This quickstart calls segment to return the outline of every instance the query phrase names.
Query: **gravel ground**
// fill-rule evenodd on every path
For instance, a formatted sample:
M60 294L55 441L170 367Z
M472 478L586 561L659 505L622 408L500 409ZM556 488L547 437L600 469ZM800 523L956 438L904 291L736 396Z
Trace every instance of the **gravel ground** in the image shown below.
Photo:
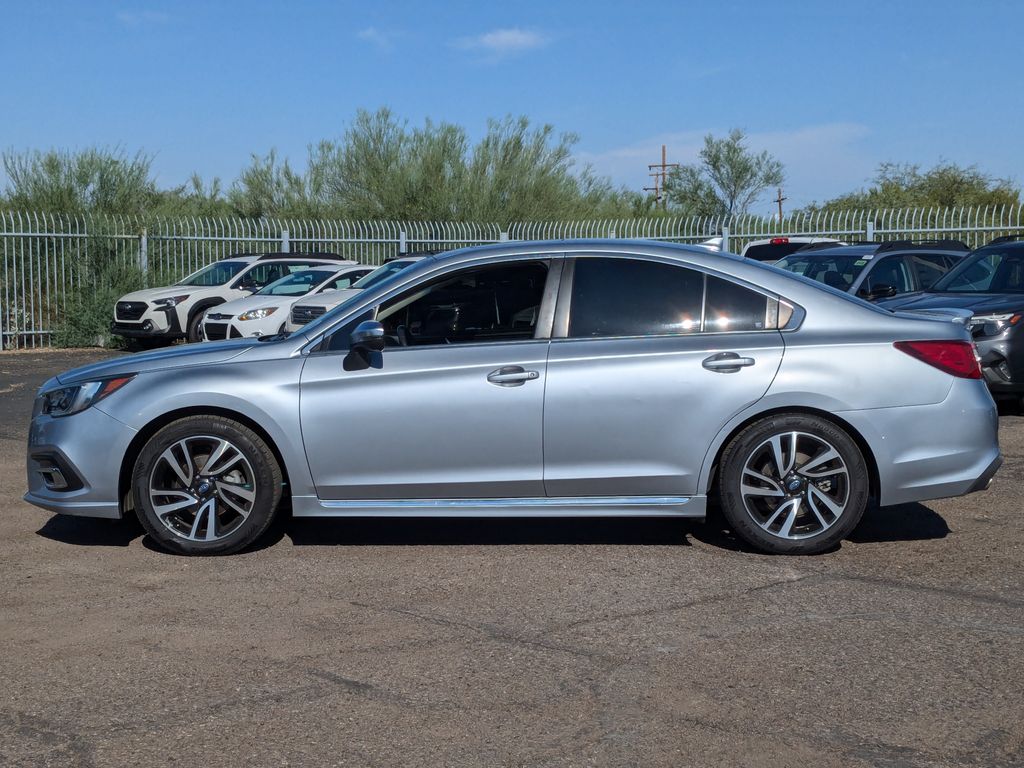
M1024 473L1024 418L1009 413L1001 418L1005 463L989 491L968 497L874 511L838 551L812 558L766 557L745 552L718 526L671 521L282 521L263 548L236 557L188 560L152 549L137 523L55 517L24 503L24 444L33 391L47 376L109 353L62 352L0 354L0 766L328 765L947 766L1024 766L1024 587L1021 478Z

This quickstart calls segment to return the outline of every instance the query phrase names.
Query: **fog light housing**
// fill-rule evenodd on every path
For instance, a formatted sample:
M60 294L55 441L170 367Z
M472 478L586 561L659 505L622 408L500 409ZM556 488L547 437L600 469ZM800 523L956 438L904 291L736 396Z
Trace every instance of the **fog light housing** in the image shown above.
M151 331L153 328L153 324L151 320L145 320L142 325L142 329L145 331Z
M34 471L41 477L46 488L51 491L64 492L77 490L83 487L77 475L61 457L55 454L45 453L47 454L34 454L30 457L35 464Z

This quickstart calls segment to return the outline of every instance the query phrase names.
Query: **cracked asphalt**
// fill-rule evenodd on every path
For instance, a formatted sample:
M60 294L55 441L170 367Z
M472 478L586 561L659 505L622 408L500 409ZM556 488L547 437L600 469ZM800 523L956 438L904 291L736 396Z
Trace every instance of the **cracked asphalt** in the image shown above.
M815 558L766 557L745 552L720 526L670 521L281 521L264 547L235 557L189 560L152 549L137 523L55 517L24 503L24 445L33 392L50 375L109 352L0 353L0 765L433 766L1024 766L1024 495L1024 418L1009 411L1000 419L1005 463L989 491L968 497L874 511L838 550Z

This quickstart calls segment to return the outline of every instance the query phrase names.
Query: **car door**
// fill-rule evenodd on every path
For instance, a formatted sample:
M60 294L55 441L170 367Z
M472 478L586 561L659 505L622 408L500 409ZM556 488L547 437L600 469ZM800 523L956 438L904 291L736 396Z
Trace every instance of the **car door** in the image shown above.
M544 475L548 496L689 496L697 493L697 479L710 443L733 416L762 397L776 374L783 354L783 341L777 329L778 300L748 287L677 264L634 257L601 255L580 257L565 265L548 361L544 419Z
M319 497L326 500L416 499L464 499L543 496L542 421L547 352L555 294L545 283L556 280L560 259L533 259L461 268L399 291L376 307L359 313L307 358L301 378L300 417L306 452ZM384 325L390 345L381 352L364 354L348 348L348 335L357 322L373 317Z

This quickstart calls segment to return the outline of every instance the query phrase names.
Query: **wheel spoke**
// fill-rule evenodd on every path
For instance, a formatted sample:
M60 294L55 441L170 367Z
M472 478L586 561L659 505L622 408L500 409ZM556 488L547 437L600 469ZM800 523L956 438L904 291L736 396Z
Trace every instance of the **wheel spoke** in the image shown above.
M780 488L766 488L753 486L746 484L741 485L741 491L744 496L779 497L785 496L785 494Z
M154 512L161 517L189 508L198 504L199 500L190 494L182 491L164 490L151 490L151 497L177 497L183 500L164 504L153 504Z
M247 517L251 509L251 503L255 498L255 493L239 486L227 483L217 482L217 488L222 491L219 496L220 500L240 514L243 518ZM249 508L247 509L237 503L231 498L229 494L235 494L250 502Z
M829 496L813 485L808 485L808 498L813 510L815 507L814 500L820 501L837 519L841 515L844 509L845 505L841 505L832 500Z
M796 459L796 449L797 433L793 432L783 435L776 435L771 438L770 442L777 472L779 480L784 478L792 469ZM784 438L789 438L790 446L789 458L786 458L783 443Z
M840 454L834 448L828 447L825 451L810 460L796 470L798 473L807 477L820 478L842 473L846 474L846 468L842 463ZM837 460L840 462L839 467L832 469L825 469L815 472L811 470L822 465Z
M798 516L801 506L802 498L798 497L789 502L790 510L778 534L783 537L789 537L793 526Z
M203 474L209 476L215 476L221 474L226 470L231 467L243 458L241 452L227 441L221 440L218 446L205 462L203 469Z
M162 453L160 458L166 462L185 486L189 486L192 480L195 471L193 462L185 441L180 441L169 447ZM174 452L176 448L180 450L185 462L180 461Z
M198 540L200 527L205 516L207 522L205 540L209 541L216 537L215 528L216 517L215 510L215 501L211 498L201 506L197 511L190 532L189 537L194 540Z

